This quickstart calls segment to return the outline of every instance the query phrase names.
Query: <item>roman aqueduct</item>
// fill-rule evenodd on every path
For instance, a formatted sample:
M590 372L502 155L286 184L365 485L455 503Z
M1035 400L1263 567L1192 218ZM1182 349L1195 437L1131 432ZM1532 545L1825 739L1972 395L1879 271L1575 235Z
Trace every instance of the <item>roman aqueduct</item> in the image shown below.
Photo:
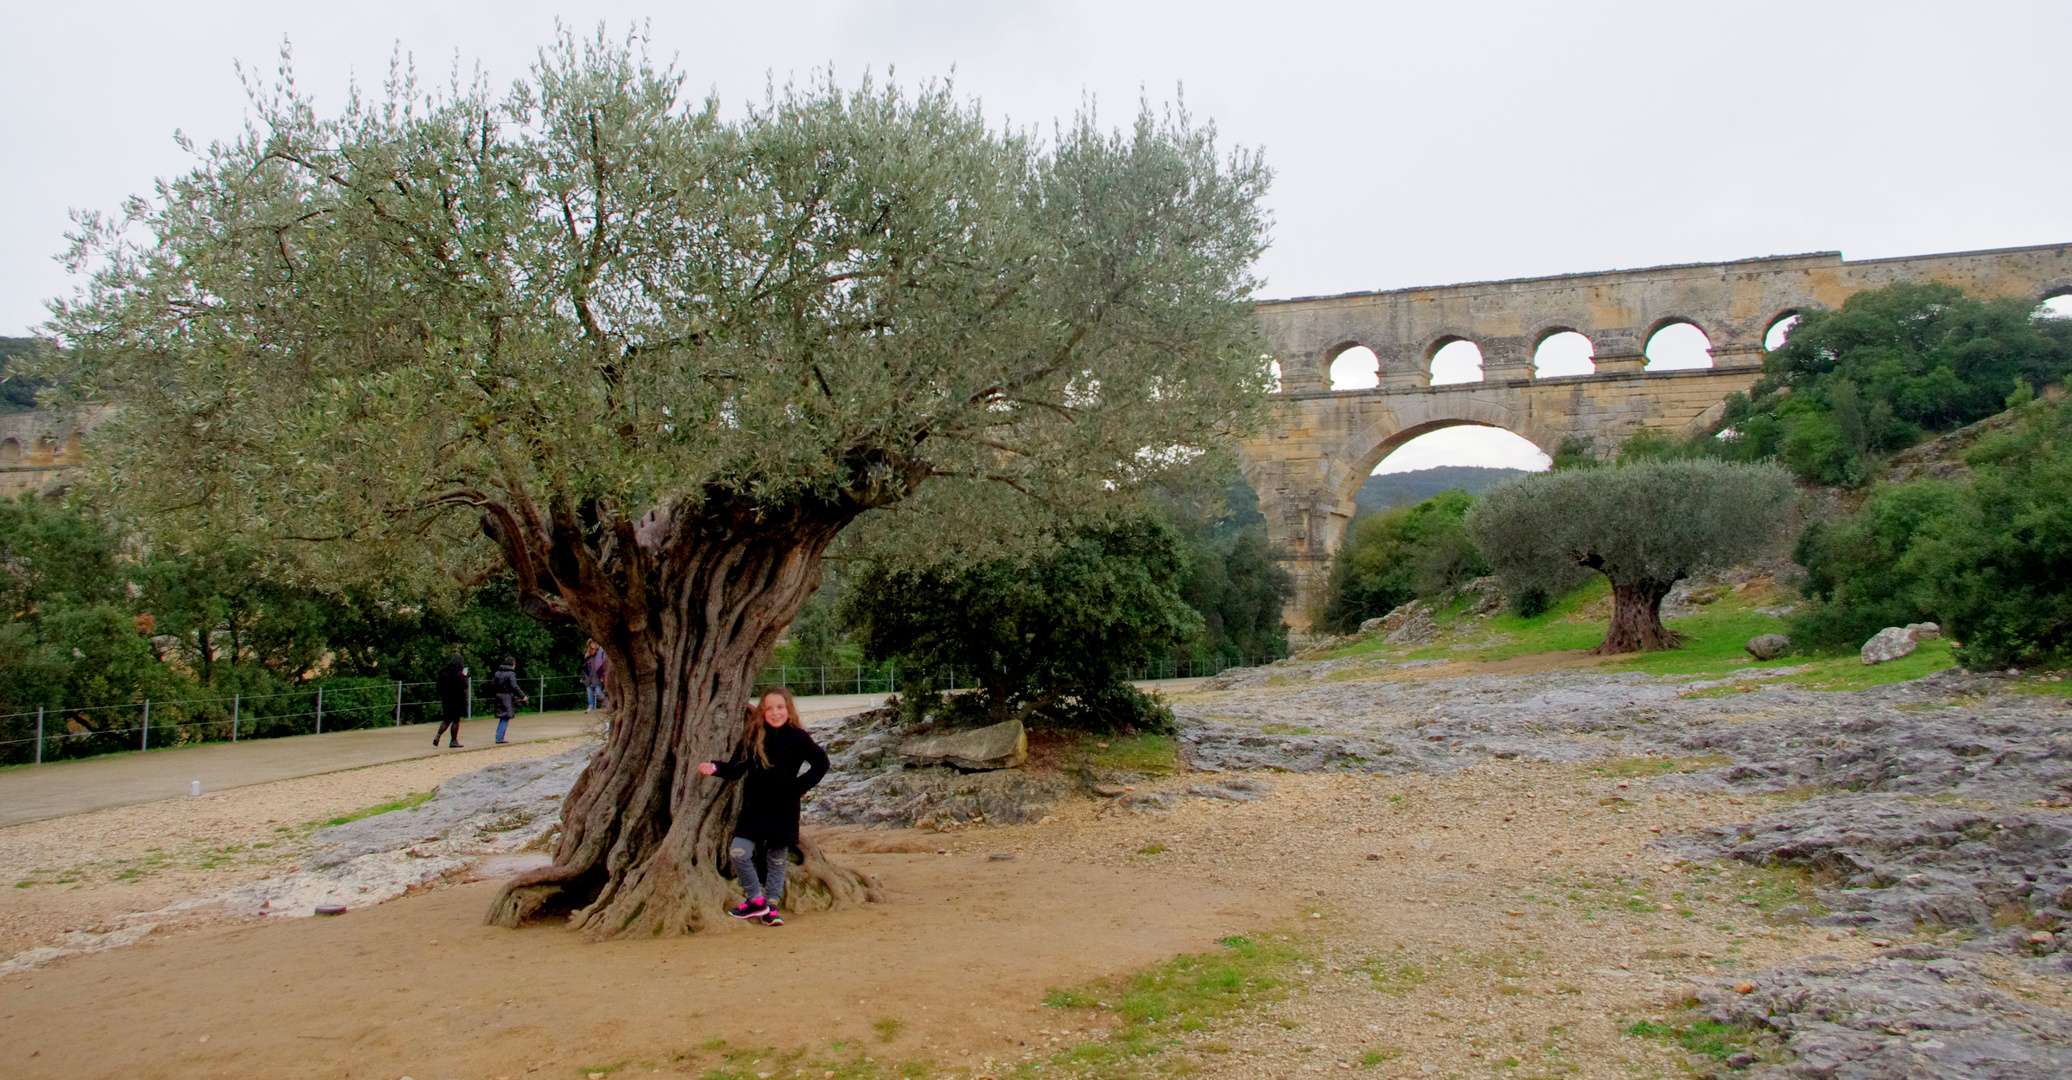
M1586 440L1601 455L1643 426L1678 435L1710 424L1732 393L1747 389L1761 374L1765 335L1775 324L1805 310L1836 306L1856 291L1902 281L1942 281L1980 296L2024 296L2037 302L2072 293L2072 245L2054 245L1847 262L1834 252L1260 302L1257 311L1283 379L1266 429L1240 446L1242 465L1258 496L1272 543L1297 583L1286 619L1305 630L1327 587L1330 562L1352 517L1357 490L1383 458L1412 438L1447 426L1480 425L1514 431L1551 456L1569 438ZM104 411L75 414L39 412L0 416L0 497L32 489L54 495L84 461L82 440ZM1650 371L1645 348L1655 334L1675 324L1693 324L1710 340L1710 368ZM1546 338L1578 332L1590 342L1592 374L1537 377L1534 355ZM1432 385L1432 357L1457 340L1475 343L1483 358L1480 381ZM1334 361L1355 347L1372 350L1378 384L1371 389L1331 390L1329 372Z
M1944 281L1979 296L2045 299L2072 293L2072 245L2055 245L1846 262L1835 252L1261 302L1257 311L1283 379L1266 429L1240 447L1244 471L1258 493L1272 542L1295 579L1297 592L1286 613L1290 625L1305 630L1326 589L1330 563L1353 514L1356 491L1384 457L1413 437L1455 425L1506 428L1551 455L1569 438L1586 440L1601 455L1644 426L1676 435L1710 425L1733 393L1749 388L1760 375L1766 333L1798 312L1837 305L1856 291L1904 281ZM1711 368L1649 371L1645 348L1656 333L1678 324L1694 324L1710 341ZM1567 331L1582 334L1592 345L1592 374L1536 378L1533 358L1542 341ZM1432 385L1432 357L1455 341L1473 342L1483 356L1481 381ZM1379 361L1377 387L1332 391L1328 372L1341 354L1364 346Z

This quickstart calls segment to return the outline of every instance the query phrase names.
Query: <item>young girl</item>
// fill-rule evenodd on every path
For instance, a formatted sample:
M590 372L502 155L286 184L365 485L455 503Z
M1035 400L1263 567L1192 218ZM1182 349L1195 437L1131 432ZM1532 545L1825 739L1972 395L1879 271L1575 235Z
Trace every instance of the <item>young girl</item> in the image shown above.
M729 847L732 866L746 897L742 904L729 909L729 914L742 919L758 919L766 926L783 925L777 910L781 903L790 848L797 845L801 797L821 780L829 768L829 759L800 723L791 691L780 686L767 691L748 718L743 747L730 762L702 762L698 767L699 774L731 780L746 776L742 811ZM799 772L801 764L809 766L803 777Z

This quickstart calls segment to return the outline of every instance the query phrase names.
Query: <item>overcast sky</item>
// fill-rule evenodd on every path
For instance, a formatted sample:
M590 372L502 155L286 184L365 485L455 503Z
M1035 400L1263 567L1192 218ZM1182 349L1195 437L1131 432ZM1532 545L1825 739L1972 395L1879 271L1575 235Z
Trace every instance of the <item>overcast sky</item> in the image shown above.
M2072 240L2072 141L2065 137L2072 4L2064 3L1472 2L1369 3L875 0L654 5L366 0L351 4L12 2L0 38L0 334L21 334L43 319L42 302L74 287L55 262L72 208L106 209L193 163L172 141L176 128L200 141L235 136L247 113L234 61L269 74L284 37L293 43L299 84L335 106L352 76L376 84L398 44L430 75L479 61L499 83L521 75L559 18L581 29L649 22L657 53L675 56L691 87L737 105L777 79L831 63L844 82L893 64L902 82L950 74L994 116L1026 124L1070 113L1086 94L1115 122L1127 121L1142 93L1163 102L1181 87L1195 115L1215 120L1226 142L1262 147L1277 175L1269 200L1277 225L1261 268L1270 298L1834 249L1853 259ZM1496 463L1447 450L1455 464Z

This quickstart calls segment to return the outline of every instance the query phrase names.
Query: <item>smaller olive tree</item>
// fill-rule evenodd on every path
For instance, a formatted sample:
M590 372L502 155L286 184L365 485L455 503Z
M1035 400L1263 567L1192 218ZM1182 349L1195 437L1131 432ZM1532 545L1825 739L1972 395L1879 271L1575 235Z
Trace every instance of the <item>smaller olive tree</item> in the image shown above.
M1513 593L1573 585L1576 568L1603 573L1613 587L1614 605L1607 637L1593 652L1607 654L1677 648L1681 639L1661 623L1660 604L1676 582L1704 568L1729 564L1760 555L1777 541L1793 507L1795 491L1788 473L1773 465L1742 465L1703 460L1646 462L1617 468L1560 471L1521 478L1489 490L1469 513L1465 522L1479 550Z

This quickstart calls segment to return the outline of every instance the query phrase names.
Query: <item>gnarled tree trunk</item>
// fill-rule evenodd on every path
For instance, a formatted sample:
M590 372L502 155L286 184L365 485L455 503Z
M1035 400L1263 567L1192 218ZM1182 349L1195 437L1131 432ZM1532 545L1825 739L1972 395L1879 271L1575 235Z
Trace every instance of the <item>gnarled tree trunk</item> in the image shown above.
M1591 652L1597 655L1662 650L1681 647L1682 637L1665 627L1661 621L1659 610L1662 601L1673 587L1674 581L1645 580L1637 583L1613 585L1613 609L1606 639Z
M566 912L571 926L591 938L674 935L698 931L719 915L736 892L722 874L738 804L738 783L698 775L699 762L729 759L739 744L756 677L771 655L780 633L817 586L821 553L850 515L784 514L779 521L645 519L612 554L612 581L581 586L603 572L590 549L551 543L543 553L558 590L552 603L586 629L610 655L611 735L567 796L553 865L512 879L493 902L486 921L512 927L531 917ZM821 909L869 898L872 883L805 846L784 900L789 909ZM562 541L578 526L558 514L547 535ZM513 545L496 528L491 529L510 555ZM522 583L537 567L516 567Z

